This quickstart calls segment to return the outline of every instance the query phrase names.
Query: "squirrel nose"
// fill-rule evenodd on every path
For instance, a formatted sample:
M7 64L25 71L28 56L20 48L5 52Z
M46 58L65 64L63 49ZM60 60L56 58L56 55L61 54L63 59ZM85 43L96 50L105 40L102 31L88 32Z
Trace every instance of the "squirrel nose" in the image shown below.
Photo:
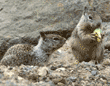
M100 21L97 25L99 28L101 25Z

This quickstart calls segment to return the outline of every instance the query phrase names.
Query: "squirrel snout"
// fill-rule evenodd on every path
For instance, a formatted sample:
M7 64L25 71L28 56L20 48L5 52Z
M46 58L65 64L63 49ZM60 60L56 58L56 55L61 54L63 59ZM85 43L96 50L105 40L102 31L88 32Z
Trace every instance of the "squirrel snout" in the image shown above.
M99 28L101 25L100 21L97 25Z

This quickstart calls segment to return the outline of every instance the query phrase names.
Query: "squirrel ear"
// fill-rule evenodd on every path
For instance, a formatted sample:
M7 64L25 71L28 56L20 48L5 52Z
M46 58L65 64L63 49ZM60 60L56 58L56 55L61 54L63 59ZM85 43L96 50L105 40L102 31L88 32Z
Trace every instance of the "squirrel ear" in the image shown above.
M45 37L45 33L44 32L40 32L40 36L44 38Z
M85 14L88 10L88 9L85 5L83 12L84 16Z

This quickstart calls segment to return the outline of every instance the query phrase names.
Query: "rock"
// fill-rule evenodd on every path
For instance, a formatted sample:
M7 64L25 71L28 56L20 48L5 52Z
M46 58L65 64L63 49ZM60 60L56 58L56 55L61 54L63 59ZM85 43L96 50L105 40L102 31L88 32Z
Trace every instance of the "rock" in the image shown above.
M49 82L50 80L50 78L48 77L42 77L42 80L46 82Z
M60 72L61 71L65 71L67 69L63 68L59 68L55 70Z
M101 78L105 80L107 80L106 76L102 75L100 75L100 79Z
M3 73L4 71L0 69L0 73Z
M12 67L7 68L10 70L11 70L14 68Z
M95 78L95 80L99 80L100 79L100 75L96 75Z
M86 68L87 71L88 69L89 73L91 71L90 68Z
M0 74L0 79L4 78L3 77L3 74Z
M63 64L59 64L58 67L58 68L63 67Z
M51 70L56 70L57 68L58 67L52 66L51 65Z
M109 53L104 53L104 56L107 56L108 54Z
M110 84L110 80L109 82L106 84Z
M62 52L59 48L58 51L59 54L62 53Z
M110 52L110 41L106 41L108 42L104 43L105 49L108 49Z
M47 67L40 67L38 70L38 75L41 76L46 76L48 74L49 70Z
M8 81L6 81L6 86L10 86L8 85L13 86L17 86L16 83Z
M41 81L37 83L36 86L55 86L53 82L52 81L46 82Z
M59 86L64 86L64 84L60 82L56 85Z
M84 62L83 60L82 64L86 66L88 66L95 67L95 66L92 61L88 62Z
M105 67L102 66L102 64L99 64L96 66L98 70L103 70Z
M39 76L36 74L32 73L32 74L27 75L27 79L30 80L35 81L33 82L38 82L39 80Z
M49 77L52 79L57 77L66 76L62 73L56 72L51 72L53 73L49 74Z
M110 59L104 59L104 62L103 60L102 65L110 65Z
M0 83L2 84L3 83L0 79Z
M62 78L55 78L57 79L52 79L52 80L54 84L58 84L59 82L65 84L66 84L66 80Z
M104 83L107 83L107 80L101 78L100 80Z
M93 76L97 75L97 71L91 71L91 73Z
M70 77L66 80L72 80L70 81L75 82L77 79L77 77L72 76L74 77Z
M110 33L109 35L110 31L110 23L108 23L108 25L104 23L103 26L105 29L104 30L105 34L104 39L104 46L106 50L107 48L110 52Z
M90 80L94 80L95 78L96 77L89 75L91 76L88 76Z

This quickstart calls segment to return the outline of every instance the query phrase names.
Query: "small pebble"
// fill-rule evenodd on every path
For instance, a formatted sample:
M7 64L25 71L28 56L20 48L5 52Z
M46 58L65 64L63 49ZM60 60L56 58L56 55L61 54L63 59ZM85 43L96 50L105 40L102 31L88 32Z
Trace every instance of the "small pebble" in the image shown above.
M105 68L100 64L98 64L97 67L98 70L103 70Z
M11 70L14 68L12 67L7 68L10 70Z
M87 71L88 69L89 73L91 71L90 68L86 68Z
M63 67L63 64L59 64L61 65L58 65L58 68Z
M100 75L100 78L107 80L106 76L102 75Z
M3 76L3 74L0 74L0 80Z
M60 50L56 50L60 53L63 52L59 49Z
M38 70L38 75L41 76L46 76L49 70L47 67L40 67Z
M90 80L94 80L94 76L91 76L90 74L89 78Z
M106 84L109 84L110 86L110 81Z
M65 84L66 84L66 80L62 78L58 78L51 80L55 83L54 84L60 83L58 82Z
M108 81L103 79L103 78L99 79L104 83L106 84L107 82Z
M110 51L106 51L109 53L110 53Z
M3 83L2 79L1 81L0 79L0 83Z
M60 68L56 69L56 71L65 71L67 69L63 68Z
M107 56L108 54L109 53L104 53L104 56Z
M54 70L58 69L56 68L58 67L53 66L49 69Z
M43 79L44 81L48 78L46 77L42 77L42 81Z
M97 71L91 71L91 73L93 76L97 75Z
M34 86L55 86L52 81L47 82L41 81L39 82ZM30 86L31 86L31 85L30 84Z
M96 75L95 78L97 81L100 77L100 75Z
M59 86L64 86L64 84L60 82L56 85Z
M0 69L0 73L3 73L4 71Z
M69 79L73 82L75 82L77 79L77 77L73 77L75 76L67 78Z

